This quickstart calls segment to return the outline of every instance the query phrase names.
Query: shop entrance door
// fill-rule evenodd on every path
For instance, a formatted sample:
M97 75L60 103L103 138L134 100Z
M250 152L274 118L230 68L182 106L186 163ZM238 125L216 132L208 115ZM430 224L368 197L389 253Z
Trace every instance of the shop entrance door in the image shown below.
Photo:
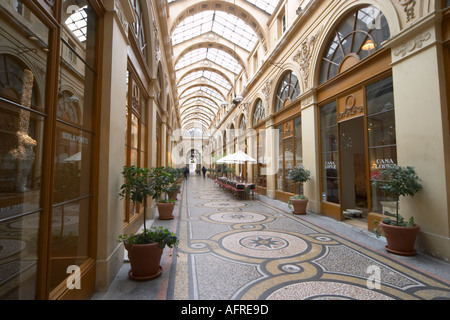
M366 152L364 128L364 115L341 122L339 125L340 141L341 180L341 207L343 211L344 217L365 218L368 211L368 195L366 165Z

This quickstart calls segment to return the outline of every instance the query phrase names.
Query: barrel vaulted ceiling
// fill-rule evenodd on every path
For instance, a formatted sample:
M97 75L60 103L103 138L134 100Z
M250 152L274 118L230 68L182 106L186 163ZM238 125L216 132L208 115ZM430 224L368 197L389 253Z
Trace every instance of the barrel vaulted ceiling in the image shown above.
M168 0L168 27L172 43L174 69L176 73L177 103L182 129L190 135L200 135L213 126L225 102L231 103L229 98L240 94L236 89L236 81L242 73L246 74L247 64L250 56L256 47L260 45L267 51L268 33L267 23L278 4L280 0Z

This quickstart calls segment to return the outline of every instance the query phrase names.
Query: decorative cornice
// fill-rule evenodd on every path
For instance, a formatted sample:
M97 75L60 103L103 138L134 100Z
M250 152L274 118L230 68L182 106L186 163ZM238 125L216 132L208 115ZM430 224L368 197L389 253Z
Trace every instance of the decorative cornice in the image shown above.
M423 47L424 43L430 39L431 37L431 33L427 32L422 34L421 34L410 41L401 45L401 46L393 51L393 55L398 56L405 57L407 54Z

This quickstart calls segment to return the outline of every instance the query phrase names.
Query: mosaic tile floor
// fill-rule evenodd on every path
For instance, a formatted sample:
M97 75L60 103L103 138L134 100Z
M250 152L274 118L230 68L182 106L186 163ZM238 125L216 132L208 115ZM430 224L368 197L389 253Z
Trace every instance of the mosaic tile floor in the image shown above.
M174 223L181 241L172 265L176 263L171 279L167 279L167 299L184 300L232 300L236 299L257 300L305 300L334 299L381 300L450 299L450 283L372 249L341 236L299 217L259 200L239 200L214 185L211 180L193 176L186 183L180 204L179 215Z

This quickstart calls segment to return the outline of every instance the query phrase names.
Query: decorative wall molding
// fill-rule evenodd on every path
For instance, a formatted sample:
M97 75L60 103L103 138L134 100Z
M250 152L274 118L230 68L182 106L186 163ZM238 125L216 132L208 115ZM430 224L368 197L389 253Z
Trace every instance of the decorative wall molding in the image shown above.
M431 34L430 32L426 32L419 35L413 39L403 44L398 48L393 51L393 54L398 57L398 56L405 57L407 54L423 47L424 43L430 39L431 38Z
M268 80L264 85L263 89L262 87L262 92L264 95L266 102L269 102L270 100L271 95L272 87L273 80Z
M292 59L299 64L303 75L304 88L305 90L309 89L309 77L311 73L311 63L312 55L314 48L321 33L323 29L323 25L317 32L317 33L304 41L300 46L300 50L298 50L296 55Z
M399 4L405 7L404 10L406 14L406 18L407 18L406 22L410 22L412 20L416 18L415 13L416 0L398 0Z
M156 61L160 61L161 59L161 51L159 35L158 26L157 26L155 21L153 21L154 40L155 55L155 59Z

